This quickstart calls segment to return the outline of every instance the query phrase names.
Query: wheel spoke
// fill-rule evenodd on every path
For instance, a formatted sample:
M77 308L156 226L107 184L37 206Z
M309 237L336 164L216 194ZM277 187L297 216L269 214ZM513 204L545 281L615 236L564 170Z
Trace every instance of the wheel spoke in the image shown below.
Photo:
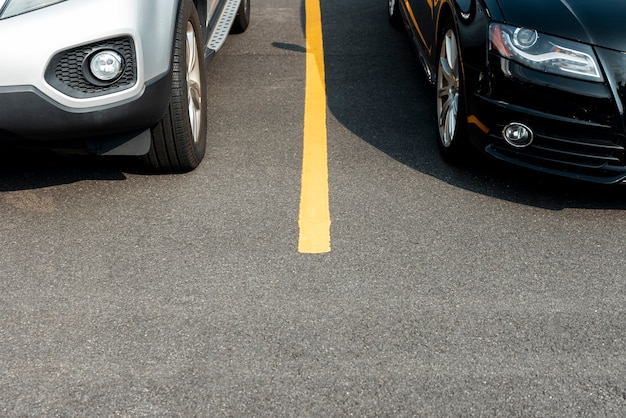
M454 110L455 106L454 98L450 96L443 102L441 111L440 116L440 121L439 125L442 131L444 145L448 145L453 137L456 124L456 114Z
M449 65L447 58L443 57L440 60L440 67L442 70L443 75L445 76L445 80L441 80L446 82L449 84L453 84L455 80L455 76L453 72L453 68Z
M453 109L455 108L454 104L451 104L450 108L447 114L447 131L450 139L451 141L454 136L456 128L456 113Z
M456 37L451 34L445 37L446 59L452 74L454 74L457 66L458 60L458 49L456 41Z
M447 118L454 107L454 96L448 96L442 105L442 117L443 117Z
M199 121L202 102L200 86L197 82L191 81L189 85L189 91L188 95L189 99L189 107L190 123L194 139L195 141L199 137L199 133L200 126Z
M446 86L439 88L438 93L438 99L444 99L448 97L449 95L449 90Z
M439 63L439 73L437 85L437 104L439 132L441 141L443 146L448 147L452 144L456 133L458 113L459 88L460 84L459 67L459 58L458 47L455 34L451 29L445 34L441 49Z
M202 109L202 91L200 77L200 66L198 60L197 46L195 32L192 24L188 21L186 37L186 48L187 52L186 56L187 70L186 78L187 84L188 106L189 121L194 142L200 141L200 121Z
M187 71L188 77L191 76L196 67L197 63L197 55L196 51L197 51L195 39L195 34L192 27L191 30L187 29Z
M194 80L191 80L189 86L189 96L190 102L192 102L193 103L195 108L200 108L201 102L201 88L199 83Z

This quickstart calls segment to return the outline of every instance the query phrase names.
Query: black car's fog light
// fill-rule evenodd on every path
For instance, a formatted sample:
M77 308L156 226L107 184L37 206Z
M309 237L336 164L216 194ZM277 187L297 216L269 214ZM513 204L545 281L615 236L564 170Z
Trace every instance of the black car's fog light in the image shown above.
M103 83L110 83L115 81L122 75L124 68L124 58L116 51L106 49L108 50L101 50L94 53L89 57L87 59L89 71L90 75L100 82Z
M517 148L521 148L528 147L532 142L534 138L533 131L527 126L521 123L510 123L503 128L502 135L506 142L512 146Z

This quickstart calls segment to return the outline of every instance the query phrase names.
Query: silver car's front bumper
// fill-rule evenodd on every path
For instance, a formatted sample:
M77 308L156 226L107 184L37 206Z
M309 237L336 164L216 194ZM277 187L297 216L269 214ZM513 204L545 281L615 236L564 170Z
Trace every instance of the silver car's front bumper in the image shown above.
M82 113L110 107L116 104L129 102L143 95L147 86L164 77L169 72L172 46L178 0L69 0L52 6L0 21L0 97L5 93L33 92L51 105L68 112ZM80 46L125 36L132 43L134 63L134 77L131 83L109 93L91 94L72 94L50 81L50 68L54 59L64 52Z

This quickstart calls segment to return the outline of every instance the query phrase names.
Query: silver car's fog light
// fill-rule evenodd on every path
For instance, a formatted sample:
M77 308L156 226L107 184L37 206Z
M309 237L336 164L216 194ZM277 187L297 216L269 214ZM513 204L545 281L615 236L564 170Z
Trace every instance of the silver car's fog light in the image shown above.
M124 61L121 55L115 51L111 50L103 50L94 54L88 58L89 62L89 67L91 74L98 80L102 82L112 82L121 76L124 68Z
M512 146L517 148L521 148L528 147L532 142L534 138L533 131L527 126L523 124L519 123L510 123L503 128L502 135L506 142Z

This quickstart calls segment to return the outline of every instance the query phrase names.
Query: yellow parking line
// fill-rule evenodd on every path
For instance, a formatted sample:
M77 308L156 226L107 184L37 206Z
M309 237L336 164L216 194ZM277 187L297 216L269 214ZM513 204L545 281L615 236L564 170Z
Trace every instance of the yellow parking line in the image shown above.
M330 252L330 222L327 144L326 111L327 104L326 99L325 76L323 44L320 0L306 0L306 41L307 45L306 62L306 84L304 118L304 139L299 221L299 236L298 251L302 253L316 254Z

